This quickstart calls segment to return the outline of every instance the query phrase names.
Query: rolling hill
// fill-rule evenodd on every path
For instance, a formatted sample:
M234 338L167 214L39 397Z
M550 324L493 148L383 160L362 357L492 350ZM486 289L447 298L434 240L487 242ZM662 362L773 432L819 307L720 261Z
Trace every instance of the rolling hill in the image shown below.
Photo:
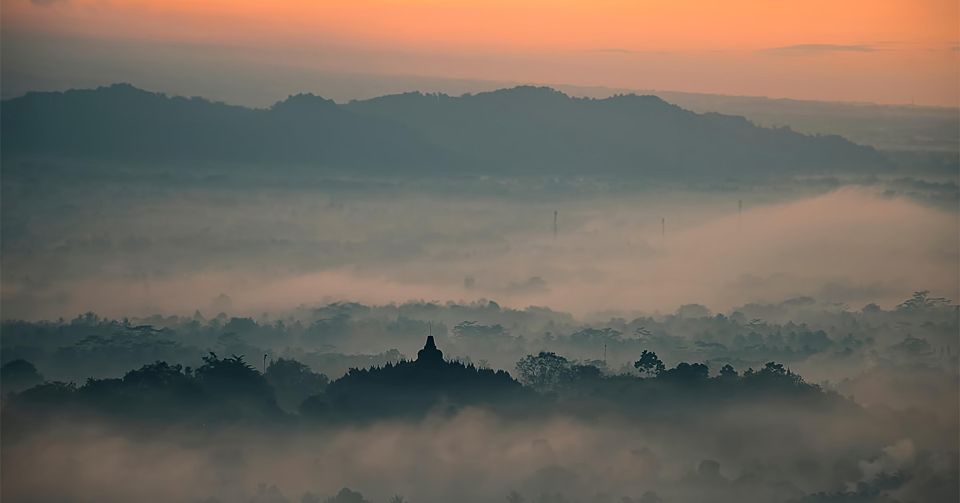
M870 147L857 145L837 136L804 135L785 128L763 128L740 117L713 113L697 114L652 96L620 95L602 99L574 98L549 88L524 86L456 97L439 94L407 93L341 104L309 94L294 95L266 109L244 108L198 98L170 97L121 84L89 90L31 93L2 102L2 152L4 159L38 156L165 163L200 161L308 166L313 169L360 174L422 174L521 176L561 175L630 177L749 176L782 173L797 174L873 170L889 164L885 157Z

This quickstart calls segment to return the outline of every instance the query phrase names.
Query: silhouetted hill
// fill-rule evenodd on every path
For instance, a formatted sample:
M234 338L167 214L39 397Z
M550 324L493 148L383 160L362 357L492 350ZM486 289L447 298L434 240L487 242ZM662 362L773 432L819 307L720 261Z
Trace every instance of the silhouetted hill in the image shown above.
M439 144L490 170L517 172L600 174L652 173L707 174L719 171L730 175L778 170L820 171L832 168L853 169L882 166L887 162L872 148L855 145L838 136L807 136L789 130L757 127L743 118L712 113L697 114L668 103L655 96L620 95L604 99L574 98L546 87L518 87L458 97L409 93L349 103L346 108L363 114L392 119L423 133L432 143Z
M268 109L251 109L212 102L199 98L170 97L141 90L124 83L92 90L74 90L61 93L34 93L2 103L3 155L28 154L145 161L198 161L303 163L349 168L362 167L408 167L426 160L438 163L441 158L415 132L386 120L361 116L348 111L329 100L306 94L292 96Z
M564 174L589 175L749 175L776 172L815 172L885 167L887 160L871 148L856 145L838 136L807 136L785 129L759 128L741 117L716 114L695 114L652 96L621 95L603 99L573 98L549 88L521 87L458 97L412 93L388 96L341 105L312 95L295 95L267 109L250 109L193 98L168 97L121 84L92 90L77 90L60 93L34 93L2 102L3 155L42 155L149 161L210 161L303 164L335 170L388 173L398 170L455 174L541 175Z
M455 361L446 361L430 335L415 361L401 361L367 369L352 369L344 376L330 383L323 394L308 398L301 407L301 412L311 418L333 420L401 416L419 416L441 406L453 410L469 405L508 406L531 401L532 395L506 372L476 367Z

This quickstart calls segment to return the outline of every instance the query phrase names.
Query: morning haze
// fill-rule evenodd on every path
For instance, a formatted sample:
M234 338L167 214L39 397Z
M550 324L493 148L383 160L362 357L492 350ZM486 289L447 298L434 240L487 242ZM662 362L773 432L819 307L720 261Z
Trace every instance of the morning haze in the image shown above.
M320 503L722 503L935 502L960 500L960 316L960 211L960 117L956 109L955 5L939 2L773 4L744 0L725 7L701 2L354 2L112 2L3 0L3 76L0 109L0 495L4 501Z

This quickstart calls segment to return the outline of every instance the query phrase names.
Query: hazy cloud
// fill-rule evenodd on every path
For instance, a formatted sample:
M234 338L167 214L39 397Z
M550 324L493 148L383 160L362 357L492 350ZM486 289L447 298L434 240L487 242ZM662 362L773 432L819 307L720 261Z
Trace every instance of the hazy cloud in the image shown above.
M798 44L794 45L765 49L763 52L778 54L813 54L843 52L874 52L880 50L873 45L861 44Z

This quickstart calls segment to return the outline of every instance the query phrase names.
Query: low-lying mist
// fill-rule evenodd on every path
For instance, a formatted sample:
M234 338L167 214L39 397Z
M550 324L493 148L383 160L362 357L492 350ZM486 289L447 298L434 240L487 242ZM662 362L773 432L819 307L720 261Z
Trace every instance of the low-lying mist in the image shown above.
M547 306L583 316L600 311L655 312L694 302L723 310L753 301L777 301L805 295L858 307L872 302L889 308L919 288L950 298L958 289L957 212L881 185L786 190L773 185L734 186L728 190L659 189L622 191L594 187L578 192L550 187L550 182L504 180L451 191L326 183L307 189L227 185L183 188L151 187L112 180L82 191L61 187L40 194L31 182L7 182L4 198L4 318L66 318L87 310L111 316L204 312L253 315L288 310L302 304L347 300L371 303L492 299L508 307ZM213 303L222 293L231 304Z
M396 494L412 502L550 501L555 502L673 501L678 502L731 501L949 501L957 495L956 423L927 423L921 415L850 407L809 408L801 404L748 402L719 409L708 407L664 421L617 417L579 419L563 417L511 420L475 408L452 415L432 416L418 422L383 421L361 426L279 430L238 427L179 431L173 427L130 432L109 422L69 422L39 427L25 438L4 441L4 497L14 501L323 501L347 487L373 501L385 502Z
M671 314L585 323L566 313L541 308L514 310L491 303L371 305L345 303L299 308L283 319L164 317L106 319L89 314L65 322L4 322L2 329L4 434L2 438L3 497L12 501L113 501L386 502L398 495L411 502L707 502L953 501L958 493L958 419L957 306L919 291L890 310L872 305L858 311L804 297L775 304L747 304L724 314L700 305L684 305ZM424 335L432 334L450 364L422 362ZM493 394L471 395L473 379ZM514 380L488 368L508 370Z
M2 243L2 497L11 501L135 501L359 503L506 502L512 503L889 502L956 501L958 494L958 255L956 183L904 179L817 179L641 186L598 179L327 179L292 173L289 181L252 172L104 171L19 165L4 171Z

